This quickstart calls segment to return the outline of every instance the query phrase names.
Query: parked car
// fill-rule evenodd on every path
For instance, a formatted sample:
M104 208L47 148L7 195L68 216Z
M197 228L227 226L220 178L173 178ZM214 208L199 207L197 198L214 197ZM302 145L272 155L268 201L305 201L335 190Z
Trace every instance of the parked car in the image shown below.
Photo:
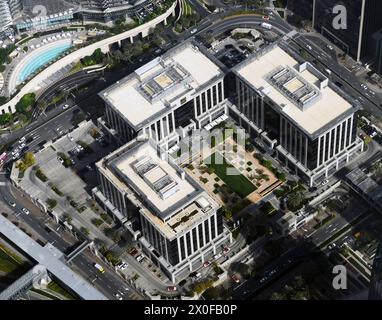
M119 300L123 300L122 296L120 294L116 293L113 295Z
M206 268L210 266L211 262L209 261L207 261L203 263L203 267L205 267Z
M137 249L133 247L129 252L129 254L133 256L134 257L139 253Z
M70 105L66 104L64 105L63 105L62 109L65 110L70 107L68 106Z
M62 165L64 162L64 160L60 157L58 155L57 159Z
M173 292L177 291L177 287L175 286L169 286L168 288L167 286L167 291L172 292Z
M144 256L142 255L140 255L136 257L136 259L139 263L140 262L144 259Z
M27 215L29 215L30 211L26 208L22 208L22 211Z
M13 202L11 201L7 203L12 207L15 207L17 205Z
M240 281L240 280L238 276L234 274L234 275L231 276L231 278L235 283L239 283Z
M120 270L124 271L122 270L124 270L128 267L128 263L127 263L123 261L117 266Z
M223 249L223 254L227 254L230 250L231 249L227 246L226 245Z
M216 254L212 257L216 260L218 259L221 258L222 254L220 253Z
M332 243L328 245L328 249L331 250L335 248L336 248L337 244L336 246L336 243Z

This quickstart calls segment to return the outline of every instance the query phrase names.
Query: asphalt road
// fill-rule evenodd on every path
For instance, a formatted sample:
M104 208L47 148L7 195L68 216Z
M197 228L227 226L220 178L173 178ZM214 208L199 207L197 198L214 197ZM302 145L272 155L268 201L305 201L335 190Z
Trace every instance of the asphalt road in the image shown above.
M67 254L71 252L78 243L76 239L68 235L65 231L53 229L48 222L49 220L48 216L43 214L35 205L25 198L7 182L6 173L0 172L0 193L1 201L7 204L10 210L8 211L14 214L13 218L24 223L36 233L45 241L50 243L63 252ZM101 262L88 252L84 252L72 260L71 267L103 293L108 299L116 299L114 294L120 292L124 293L123 298L125 300L132 299L133 294L135 299L143 297L132 288ZM92 266L96 262L104 266L106 272L102 274ZM31 213L27 215L20 210L24 207L27 207ZM11 201L17 205L13 208L8 204Z

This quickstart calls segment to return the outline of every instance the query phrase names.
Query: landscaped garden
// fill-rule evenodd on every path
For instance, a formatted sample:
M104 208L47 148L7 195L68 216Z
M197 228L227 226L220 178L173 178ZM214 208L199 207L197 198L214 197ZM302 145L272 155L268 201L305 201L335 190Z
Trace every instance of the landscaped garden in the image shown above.
M222 156L223 160L221 164L216 164L216 152L209 157L205 159L204 163L225 183L242 198L246 197L257 189L253 184L238 171L235 167L228 163L226 159ZM229 168L231 172L230 172L229 176L227 173ZM238 174L232 174L236 172Z

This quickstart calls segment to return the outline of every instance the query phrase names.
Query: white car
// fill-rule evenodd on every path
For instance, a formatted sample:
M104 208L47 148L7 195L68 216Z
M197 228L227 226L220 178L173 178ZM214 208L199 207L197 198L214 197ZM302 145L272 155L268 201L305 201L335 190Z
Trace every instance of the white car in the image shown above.
M27 215L29 215L30 211L26 208L22 208L22 211Z
M216 260L218 259L223 255L221 253L217 253L219 254L216 254L212 257Z
M336 243L333 243L328 245L328 249L331 250L335 248L337 246Z
M329 180L324 180L322 183L323 186L327 184L328 182L329 184Z
M67 137L70 141L74 141L74 138L68 134Z
M69 108L69 106L70 105L66 104L62 107L63 110L67 110L65 109Z
M117 293L113 295L119 300L123 300L122 296L119 294Z
M64 161L61 157L57 157L57 159L60 163L64 163Z
M124 270L128 267L128 264L125 262L121 262L118 266L119 269L123 271Z
M141 255L140 255L135 259L139 262L140 262L145 258Z
M193 34L197 32L197 29L195 28L193 29L192 29L190 33Z
M21 143L25 142L26 139L24 135L23 137L20 138L18 142L21 144Z

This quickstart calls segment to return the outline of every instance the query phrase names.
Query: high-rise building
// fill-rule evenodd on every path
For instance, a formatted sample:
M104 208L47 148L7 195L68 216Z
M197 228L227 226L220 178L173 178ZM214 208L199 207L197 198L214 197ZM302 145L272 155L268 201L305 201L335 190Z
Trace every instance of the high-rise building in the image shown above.
M13 19L17 17L21 14L22 10L22 4L21 0L0 0L0 30L4 30L8 26L12 25L13 21Z
M363 143L356 135L356 124L355 113L358 109L335 86L331 84L325 75L308 62L300 63L278 45L273 45L249 58L235 68L237 97L234 105L230 106L230 115L255 138L259 139L267 149L275 150L278 159L296 173L311 186L327 178L346 164L352 156L363 150Z
M127 16L136 6L149 2L146 0L69 0L74 4L79 5L82 18L87 21L91 21L108 22L112 21L119 17Z
M289 9L295 12L304 19L312 20L314 28L358 61L364 60L368 58L374 58L374 48L372 39L372 35L378 30L382 28L382 21L380 17L382 14L382 1L377 0L290 0L288 6ZM334 26L333 22L338 13L334 13L334 6L341 5L346 8L347 29L338 29ZM313 11L309 12L310 8Z
M99 173L100 187L93 190L95 197L104 208L126 226L138 241L142 250L174 283L188 276L190 272L201 267L208 257L222 250L223 245L231 239L230 233L223 225L223 219L222 212L218 211L219 205L180 167L175 163L173 159L152 140L134 139L96 164Z

